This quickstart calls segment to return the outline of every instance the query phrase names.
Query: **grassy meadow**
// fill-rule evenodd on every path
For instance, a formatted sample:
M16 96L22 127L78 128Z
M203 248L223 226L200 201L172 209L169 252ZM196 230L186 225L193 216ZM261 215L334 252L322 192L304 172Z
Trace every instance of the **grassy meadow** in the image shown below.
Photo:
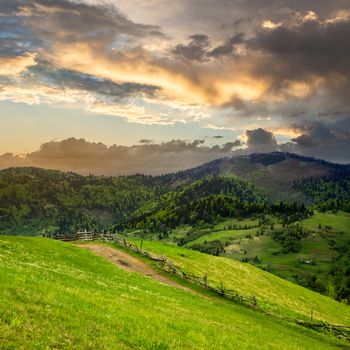
M237 304L216 298L207 298L165 285L142 275L121 270L111 263L77 246L42 238L0 236L0 339L1 349L156 349L307 349L338 349L347 344L335 339L264 315ZM264 273L252 267L238 268L238 263L224 259L219 259L161 244L147 243L145 247L159 253L164 251L179 262L184 258L183 263L200 272L207 259L212 265L212 278L221 268L223 273L236 269L236 286L242 285L244 276L246 289L249 279L254 277L254 283L250 280L250 288L267 288L266 281L271 285L271 290L281 294L281 299L289 299L287 294L295 295L293 288L285 290L286 283L272 276L268 282ZM329 307L324 306L324 313L329 312L328 318L342 323L350 316L337 303L327 299ZM296 308L302 305L300 298L311 298L313 293L297 289L301 296L293 302ZM279 280L282 285L274 287Z
M271 311L279 312L283 315L305 319L309 319L311 307L313 310L313 318L337 324L344 324L346 325L350 323L350 316L349 307L330 298L302 287L261 270L249 264L243 263L235 260L222 257L217 257L205 254L177 246L172 243L167 243L156 241L143 241L143 249L147 250L159 255L165 256L171 260L176 266L180 267L185 271L189 271L198 276L208 275L208 281L220 287L221 281L225 288L235 290L241 294L249 296L255 295L261 303L263 303L267 309L271 306ZM277 303L280 307L277 311Z

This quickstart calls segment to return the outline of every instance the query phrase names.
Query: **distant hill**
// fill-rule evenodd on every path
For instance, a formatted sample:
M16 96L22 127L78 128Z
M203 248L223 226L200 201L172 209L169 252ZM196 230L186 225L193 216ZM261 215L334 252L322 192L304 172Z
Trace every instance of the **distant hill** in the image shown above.
M72 231L82 228L101 230L128 220L138 215L160 208L171 209L169 204L175 200L188 212L211 206L210 219L221 214L219 208L229 205L233 198L257 204L264 195L271 202L283 201L291 203L295 201L309 205L313 203L326 204L326 209L337 206L347 211L350 194L350 167L287 153L268 153L219 159L185 171L159 176L150 176L140 175L112 177L98 176L82 176L77 174L34 168L13 168L0 171L0 232L14 234L33 234L60 231ZM196 195L195 201L191 204L186 196L191 193ZM212 196L212 201L203 202L202 198ZM208 181L211 176L222 178L214 180ZM168 192L171 199L166 200ZM181 212L178 204L177 213Z
M257 187L263 189L266 193L271 201L297 201L311 203L313 198L309 193L305 192L300 188L295 186L296 182L304 180L329 178L327 179L350 177L350 165L336 164L310 157L301 156L289 153L274 152L266 154L253 154L229 158L218 159L195 168L187 170L174 174L163 176L166 178L172 179L174 183L193 181L208 175L234 175L249 181Z
M13 168L0 171L0 232L10 234L24 234L28 235L45 234L52 232L72 232L84 228L88 229L101 230L127 217L146 202L166 192L167 188L155 178L147 176L139 175L125 177L83 176L73 173L66 173L59 171L30 168Z
M200 221L209 222L214 220L218 217L249 215L253 213L260 212L265 208L266 203L266 199L263 193L248 182L238 178L230 176L218 176L210 175L201 179L182 186L173 191L168 192L159 198L147 203L117 227L122 229L131 227L146 228L165 232L169 227L173 228L182 224L195 224Z

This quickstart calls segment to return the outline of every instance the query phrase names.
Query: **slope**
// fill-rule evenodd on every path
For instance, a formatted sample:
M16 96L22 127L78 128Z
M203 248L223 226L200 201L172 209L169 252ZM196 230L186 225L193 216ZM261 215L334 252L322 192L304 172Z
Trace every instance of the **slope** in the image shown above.
M210 174L213 175L234 175L249 181L257 187L263 189L266 193L271 201L299 201L311 203L314 197L306 190L306 186L294 187L295 182L301 181L308 178L317 179L327 177L333 180L340 175L350 177L350 169L349 165L345 165L335 164L310 157L306 157L289 153L273 152L265 154L254 154L220 159L204 164L199 167L183 171L175 174L178 181L189 182ZM171 174L167 176L171 179Z
M202 179L183 186L176 191L172 191L163 195L157 200L149 202L138 210L121 225L116 225L120 229L137 227L140 228L148 228L161 230L162 228L175 227L181 224L193 224L200 221L210 222L218 216L230 216L244 214L261 211L266 201L264 195L250 183L232 176L207 176Z
M221 257L217 257L182 248L170 243L165 243L154 241L143 241L143 248L159 255L165 256L172 260L174 264L199 276L207 275L208 280L215 283L220 287L221 281L226 288L234 290L244 295L255 295L262 302L267 303L266 307L271 307L275 312L278 304L280 308L278 311L287 316L309 318L311 307L314 311L314 318L336 324L350 324L350 307L332 299L299 286L257 268L249 264L245 264L238 261Z
M209 301L199 296L165 285L136 273L129 273L88 251L75 246L46 239L2 236L0 242L0 339L3 349L173 349L225 349L232 347L243 349L335 349L346 344L320 334L270 318L238 305L217 300Z

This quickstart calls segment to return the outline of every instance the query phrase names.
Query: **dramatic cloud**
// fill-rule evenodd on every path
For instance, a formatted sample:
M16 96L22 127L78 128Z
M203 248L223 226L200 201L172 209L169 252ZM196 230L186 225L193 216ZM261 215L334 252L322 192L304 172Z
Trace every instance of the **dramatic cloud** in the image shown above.
M235 35L226 40L223 44L218 46L211 50L208 54L209 57L219 58L220 57L228 56L233 54L237 45L244 42L244 35L243 33L239 33Z
M8 153L0 155L0 169L21 166L32 166L65 171L72 171L83 174L110 175L125 175L139 173L156 175L178 171L194 167L215 159L230 156L232 157L252 153L265 153L275 151L295 152L304 155L342 163L346 163L350 156L350 126L348 120L343 120L327 125L319 123L293 127L302 135L292 140L294 142L278 143L274 133L260 128L245 131L246 144L239 140L237 140L220 145L207 146L204 140L185 141L181 140L176 140L160 143L155 143L150 139L141 139L138 144L131 146L112 145L108 146L102 143L89 142L84 139L69 138L62 141L52 141L42 144L39 150L21 156ZM339 153L339 144L344 148ZM211 138L217 139L218 135Z
M9 57L0 57L0 75L9 76L16 76L25 71L30 67L36 65L37 63L35 60L35 55L33 54L27 54L23 56Z
M316 146L323 143L335 140L336 136L330 128L323 124L318 122L302 125L301 127L297 127L303 134L296 138L292 139L292 141L296 142L299 146L303 147L307 147Z
M81 110L94 114L121 117L132 123L170 126L194 123L203 131L199 137L205 137L204 129L231 130L247 139L248 150L257 151L274 150L278 148L276 139L286 147L300 153L310 152L327 157L327 148L334 159L345 159L340 153L348 141L348 135L338 125L347 125L350 117L350 3L343 0L326 1L280 0L201 0L155 0L148 2L137 0L102 1L98 0L0 0L0 100ZM142 142L140 147L156 147L154 143ZM335 157L337 146L339 156Z
M175 47L172 52L177 58L184 59L190 61L203 61L206 56L206 52L209 47L209 40L208 36L204 35L197 34L190 37L190 42L186 45L180 44Z
M252 46L266 55L265 59L260 62L257 62L253 73L264 76L272 81L271 87L287 94L293 94L301 96L315 95L322 89L327 89L334 97L338 97L341 103L347 103L350 84L349 78L350 68L350 12L321 21L315 13L305 15L298 22L288 26L282 25L275 28L260 31L252 41Z
M141 140L141 145L135 145L130 147L114 145L109 147L101 143L97 143L89 142L83 139L70 138L59 142L53 141L41 145L40 150L30 153L22 157L7 153L0 156L0 168L4 168L16 166L33 166L47 168L57 169L65 171L74 171L83 174L87 174L92 173L100 175L119 175L140 173L151 174L160 174L172 172L196 166L211 160L230 155L233 147L237 146L237 142L230 142L220 146L216 145L211 147L205 146L203 140L196 140L192 142L188 142L180 140L174 140L159 144L154 144L147 140Z
M252 152L257 152L261 153L275 151L277 150L277 142L275 137L272 132L267 131L261 128L257 128L259 129L251 130L247 130L246 133L248 150Z

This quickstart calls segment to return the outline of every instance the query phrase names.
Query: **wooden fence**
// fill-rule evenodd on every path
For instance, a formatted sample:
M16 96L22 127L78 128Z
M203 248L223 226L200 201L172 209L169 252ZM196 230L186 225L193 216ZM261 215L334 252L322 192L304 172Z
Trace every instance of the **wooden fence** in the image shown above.
M217 294L224 298L237 301L271 316L277 317L286 321L292 322L304 327L325 333L329 333L346 340L350 342L350 326L328 324L322 321L313 321L311 316L310 322L286 317L281 315L279 305L274 305L264 302L259 301L254 295L249 296L240 294L236 291L230 289L226 289L222 283L215 285L208 280L208 275L198 276L189 271L184 271L176 266L164 256L158 256L142 249L142 241L139 248L135 243L129 243L126 239L115 234L95 234L85 231L70 235L59 235L54 238L68 242L78 240L92 240L97 239L106 242L111 242L116 243L131 251L155 261L160 269L167 273L173 274L179 277ZM279 312L270 312L275 309Z
M66 242L81 241L92 241L97 238L97 235L92 232L86 231L81 231L71 234L57 234L53 236L54 239L59 240Z

